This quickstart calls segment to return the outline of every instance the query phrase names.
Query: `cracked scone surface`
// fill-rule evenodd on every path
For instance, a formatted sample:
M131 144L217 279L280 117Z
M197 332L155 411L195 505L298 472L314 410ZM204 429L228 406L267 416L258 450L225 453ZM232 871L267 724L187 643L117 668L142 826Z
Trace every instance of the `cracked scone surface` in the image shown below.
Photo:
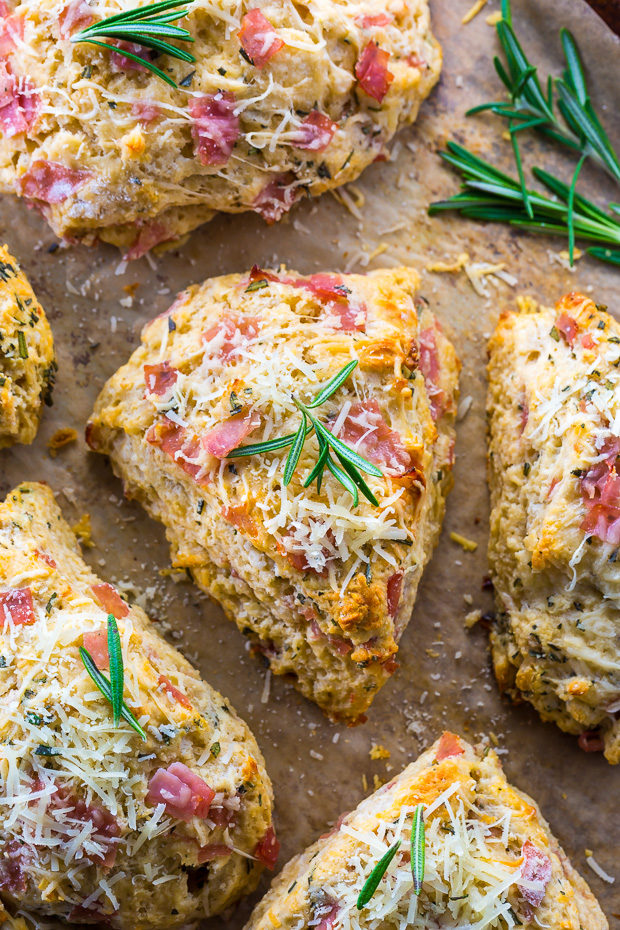
M174 565L189 570L197 583L217 600L278 674L292 673L299 689L334 719L357 722L394 670L398 641L410 617L421 574L439 535L453 459L455 400L459 367L454 351L425 302L417 299L418 276L410 269L371 272L365 276L320 274L305 278L291 271L263 272L255 268L250 274L214 278L179 295L167 314L144 327L141 346L103 388L86 431L91 447L108 455L127 492L166 525ZM378 502L375 507L360 494L359 505L326 468L320 493L315 482L303 488L320 454L315 434L309 434L289 486L282 483L288 448L262 455L226 458L233 447L287 435L299 428L300 415L292 397L308 402L351 360L359 363L345 383L317 410L324 425L382 470L383 478L365 477Z
M20 266L5 246L0 247L0 449L18 442L28 444L34 441L44 403L50 402L56 366L52 333L46 316Z
M272 791L262 756L250 731L222 696L209 687L183 657L161 638L140 608L126 604L114 588L103 582L84 564L76 541L46 485L24 484L14 490L0 507L0 611L3 623L1 640L0 787L3 814L0 829L0 902L10 913L19 908L80 923L98 921L118 930L161 930L222 911L242 893L255 888L264 862L271 865L277 846L271 825ZM104 671L108 663L106 626L108 611L117 617L125 667L125 700L148 734L146 743L124 721L115 729L111 708L89 677L78 651L83 645Z
M137 6L128 0L9 2L2 32L7 106L0 110L0 187L37 203L58 236L113 241L133 259L159 243L175 239L211 218L215 211L238 212L253 210L273 223L303 194L315 195L353 180L380 155L399 127L411 123L439 77L442 51L431 33L428 0L312 0L301 5L290 0L263 0L253 3L224 0L194 0L181 23L193 36L194 65L160 55L156 62L178 85L174 88L118 52L69 41L77 32L102 18Z
M508 783L494 751L474 746L450 733L446 733L403 772L337 821L333 829L286 865L247 922L245 930L362 930L366 928L427 930L431 927L483 927L498 930L516 926L554 930L607 930L608 924L586 883L575 871L533 800ZM424 879L419 897L414 894L410 853L413 811L423 803L426 840ZM358 910L357 899L378 860L400 840L401 844L369 902Z
M491 638L496 673L501 689L514 699L530 700L544 719L555 721L563 730L580 735L580 745L587 750L603 749L610 763L620 762L620 666L618 659L620 576L620 479L618 475L620 440L620 326L608 312L580 294L568 294L553 308L540 307L528 300L522 301L521 312L504 313L490 342L488 410L489 418L489 448L488 471L492 507L489 558L500 616Z

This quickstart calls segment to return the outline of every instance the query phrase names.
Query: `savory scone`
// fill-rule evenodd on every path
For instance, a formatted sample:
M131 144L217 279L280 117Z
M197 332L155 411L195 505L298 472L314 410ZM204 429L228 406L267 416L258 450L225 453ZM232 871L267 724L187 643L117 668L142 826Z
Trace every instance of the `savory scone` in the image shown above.
M585 750L604 749L609 762L620 762L620 666L617 653L620 634L620 473L620 326L603 307L575 292L559 300L556 309L538 307L532 300L520 300L520 312L504 313L490 342L488 411L489 419L489 479L492 506L489 557L499 614L491 639L495 670L501 689L513 699L528 699L544 718L579 736Z
M14 490L0 507L0 805L0 912L20 908L78 923L98 922L122 930L167 930L223 910L242 893L254 890L263 866L273 867L279 847L272 826L272 788L253 735L223 697L204 683L193 668L156 631L140 608L127 604L112 586L100 580L83 561L75 538L62 516L48 487L26 483ZM118 726L105 692L125 699ZM110 627L116 623L118 634L110 641Z
M46 316L22 270L5 245L0 248L0 449L17 442L29 444L34 440L44 403L50 404L56 366L52 333Z
M419 277L410 269L371 272L367 275L317 274L306 278L282 268L277 274L255 268L248 274L215 278L180 294L168 312L144 327L141 346L104 387L87 428L87 440L95 450L108 454L128 496L138 499L167 529L174 565L189 570L196 582L221 604L276 674L294 674L298 688L333 717L352 723L359 720L394 669L398 641L409 620L421 574L438 537L451 478L458 365L453 349L424 301L415 297Z
M520 927L530 930L607 930L608 924L587 884L575 871L533 800L507 783L495 752L471 745L446 731L433 746L391 781L338 820L333 829L286 865L246 924L245 930L332 930L462 928L492 930Z
M144 0L68 0L8 1L0 35L4 84L0 102L0 188L36 203L58 236L93 241L97 238L122 246L129 259L138 257L157 244L175 239L209 219L217 212L255 211L274 223L304 194L316 195L356 178L367 165L383 155L397 129L415 120L420 104L438 80L442 51L431 33L428 0L315 0L302 6L292 0L189 0L187 17L177 23L193 40L172 42L195 57L193 64L164 54L153 60L152 51L138 44L140 23L131 32L134 42L106 37L104 19L146 5ZM81 31L97 23L97 41L113 45L111 49L75 41ZM162 69L172 86L142 65L141 60Z

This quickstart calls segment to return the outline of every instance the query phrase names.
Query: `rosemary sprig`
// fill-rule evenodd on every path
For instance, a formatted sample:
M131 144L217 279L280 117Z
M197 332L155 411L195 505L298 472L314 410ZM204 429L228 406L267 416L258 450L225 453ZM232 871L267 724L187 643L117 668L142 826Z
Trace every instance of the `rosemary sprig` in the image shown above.
M402 842L398 840L379 861L372 871L365 883L358 897L357 904L357 909L361 910L368 904L375 892L388 867L396 854Z
M576 237L602 244L605 248L590 247L586 250L594 257L616 265L620 264L620 221L606 213L575 190L575 178L570 186L541 169L533 168L533 174L557 199L552 199L536 191L527 190L532 210L531 217L527 212L519 182L454 142L449 142L446 152L441 153L444 160L461 173L463 181L461 192L446 200L433 203L428 210L430 215L454 210L471 219L503 222L529 230L567 236L570 244Z
M102 42L101 38L124 41L152 50L158 54L166 54L173 58L190 63L196 62L195 56L188 51L170 43L167 39L175 39L185 42L194 42L194 37L184 28L170 24L187 15L189 6L194 0L160 0L160 1L110 16L91 25L71 37L70 41L74 43L87 43L107 49L115 48L108 43ZM142 65L173 87L177 86L175 81L151 61L123 49L122 55Z
M566 64L562 77L554 79L548 76L545 94L538 77L537 69L527 57L514 31L509 0L502 0L502 17L495 27L504 56L504 63L498 56L494 57L495 68L508 93L509 101L495 101L479 105L468 111L468 115L489 111L508 120L510 133L515 147L517 134L531 128L599 163L620 183L620 162L594 109L588 93L585 74L575 39L567 29L561 29L561 38Z
M312 412L330 398L352 373L358 363L355 359L337 373L310 403L305 404L297 397L292 398L303 418L296 432L266 442L241 446L228 453L229 458L260 454L291 446L284 466L283 485L288 486L297 467L306 438L310 432L315 431L319 445L319 456L315 465L302 485L306 488L316 480L318 493L320 493L325 467L352 494L355 507L359 502L358 489L373 505L378 506L378 501L360 473L364 472L376 477L382 477L382 472L378 467L361 456L333 434ZM339 464L332 457L333 452Z
M118 727L122 711L124 684L124 669L120 637L115 617L110 613L107 618L107 637L110 671L110 677L112 704L114 719L114 726Z
M423 886L425 867L425 839L424 810L424 804L420 803L416 807L414 812L411 835L411 865L413 877L414 891L416 895L420 894Z
M105 677L97 667L91 655L83 646L79 647L80 656L88 674L106 699L111 704L113 711L115 728L119 725L121 716L140 736L144 742L147 738L145 732L123 700L124 682L124 673L120 638L115 619L112 614L108 614L108 649L110 660L110 681Z

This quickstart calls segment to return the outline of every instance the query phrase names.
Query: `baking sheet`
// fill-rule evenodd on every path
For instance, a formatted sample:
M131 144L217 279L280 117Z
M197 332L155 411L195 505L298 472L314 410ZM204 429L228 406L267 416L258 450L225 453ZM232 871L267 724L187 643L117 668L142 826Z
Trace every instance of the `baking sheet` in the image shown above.
M95 546L84 555L105 580L126 585L130 596L144 595L148 611L213 686L225 693L252 728L264 752L275 789L277 830L282 843L281 864L312 841L344 810L352 810L377 780L403 768L447 726L471 739L494 733L509 779L536 798L559 839L600 900L612 928L620 926L620 807L616 798L620 774L599 755L580 752L575 739L542 722L530 706L509 707L500 699L490 667L486 633L480 626L467 633L463 621L468 610L492 610L491 596L480 588L485 575L488 504L484 473L485 341L499 312L523 292L551 302L568 290L585 289L617 314L619 273L585 258L571 274L549 256L565 247L559 242L449 218L427 219L427 203L456 191L457 177L442 166L436 152L452 135L512 172L509 145L501 140L502 125L493 117L465 119L465 109L500 94L491 59L496 39L484 18L499 7L495 0L468 26L460 25L471 0L433 0L434 28L446 54L443 77L416 126L400 135L392 162L373 165L355 186L364 198L359 220L328 194L295 210L281 226L267 229L257 217L221 217L194 234L184 246L157 259L154 271L144 258L118 275L119 254L110 247L48 250L55 240L36 212L8 198L0 199L0 230L23 264L53 324L60 369L53 408L46 413L35 445L2 452L0 483L2 496L23 479L48 481L71 523L90 513ZM423 291L454 340L463 363L462 397L472 397L470 412L458 425L455 480L441 541L423 579L411 624L402 639L398 659L402 667L377 697L365 725L353 730L331 725L287 683L276 678L267 686L265 669L245 651L245 638L192 584L159 574L170 565L162 528L122 496L121 486L102 457L89 453L81 435L99 388L136 347L143 323L168 307L177 291L204 277L284 262L303 273L363 268L373 250L385 243L388 249L368 263L369 268L409 263L422 270L429 261L449 261L466 250L474 261L504 262L519 284L513 289L502 283L489 299L478 297L464 275L423 273ZM514 21L533 59L557 74L562 63L558 34L561 25L572 27L586 55L593 98L601 106L615 146L620 147L620 121L616 112L620 82L620 42L585 4L574 0L513 0ZM530 139L525 144L528 162L565 172L569 158ZM75 427L81 438L51 459L45 446L56 428ZM619 200L617 189L596 169L582 175L591 195ZM211 930L242 927L250 902L245 902L230 916L204 924ZM585 865L586 848L618 880L606 885ZM466 553L448 537L453 530L479 542L476 552ZM375 743L389 750L391 758L371 761L369 751Z

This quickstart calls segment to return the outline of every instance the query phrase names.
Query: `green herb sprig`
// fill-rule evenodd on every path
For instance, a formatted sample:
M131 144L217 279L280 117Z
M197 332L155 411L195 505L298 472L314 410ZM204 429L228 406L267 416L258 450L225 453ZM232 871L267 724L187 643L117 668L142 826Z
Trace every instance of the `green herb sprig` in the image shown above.
M370 901L378 887L380 882L401 845L400 839L388 850L373 869L365 883L358 897L356 908L361 911Z
M567 29L560 30L566 65L561 78L548 77L545 91L539 79L536 66L526 56L513 27L510 0L502 0L501 17L496 26L504 61L495 55L494 66L508 94L508 100L484 103L469 110L467 116L489 111L507 120L518 177L518 183L461 147L450 144L444 158L462 172L465 180L464 193L430 206L431 215L443 209L454 209L471 218L505 222L533 230L564 235L568 238L569 261L573 264L576 236L605 245L586 249L592 257L620 266L619 233L620 223L576 193L576 185L585 161L589 158L603 167L616 182L620 183L620 161L594 108L588 92L585 73L575 39ZM534 176L563 201L559 204L528 189L518 142L519 134L528 129L534 130L580 155L568 186L541 169L533 168ZM619 204L609 203L609 211L620 213Z
M420 895L422 888L424 879L425 867L425 836L424 811L424 804L420 803L416 807L414 812L411 835L411 864L413 879L414 891L416 895Z
M187 15L192 0L163 0L107 17L89 26L70 38L71 43L87 43L108 49L115 47L100 40L104 38L128 42L189 63L196 62L195 56L188 51L172 44L166 40L171 39L194 43L194 39L186 29L170 24ZM122 49L122 55L142 65L171 86L176 87L176 82L149 59L144 59L129 51Z
M569 186L542 169L534 168L533 175L553 193L557 200L532 190L527 191L533 215L528 214L519 181L504 173L458 144L449 141L446 152L440 153L443 159L461 173L463 181L461 192L446 200L433 203L429 208L430 216L447 211L456 211L471 219L501 222L538 232L565 235L573 246L577 237L601 244L603 247L588 247L587 252L596 258L620 265L620 221L606 213L589 200L576 192L574 182ZM613 211L620 215L620 208Z
M107 637L110 666L110 681L105 677L97 667L91 655L82 645L79 649L80 655L87 672L95 684L112 707L115 727L119 726L121 717L146 741L147 737L145 732L123 700L124 686L124 670L119 632L114 616L109 614L107 620Z
M361 456L333 434L312 412L330 398L349 377L359 362L355 360L347 364L310 403L306 404L293 395L293 401L302 415L298 431L266 442L238 447L227 454L231 458L265 453L291 446L284 468L283 485L288 486L297 467L306 438L310 432L315 431L319 446L319 456L314 467L304 482L303 487L307 489L316 479L319 494L326 466L341 485L352 494L355 507L359 502L358 489L373 505L378 506L378 501L362 476L361 471L376 477L382 477L382 472L378 467ZM334 462L332 451L339 463Z

